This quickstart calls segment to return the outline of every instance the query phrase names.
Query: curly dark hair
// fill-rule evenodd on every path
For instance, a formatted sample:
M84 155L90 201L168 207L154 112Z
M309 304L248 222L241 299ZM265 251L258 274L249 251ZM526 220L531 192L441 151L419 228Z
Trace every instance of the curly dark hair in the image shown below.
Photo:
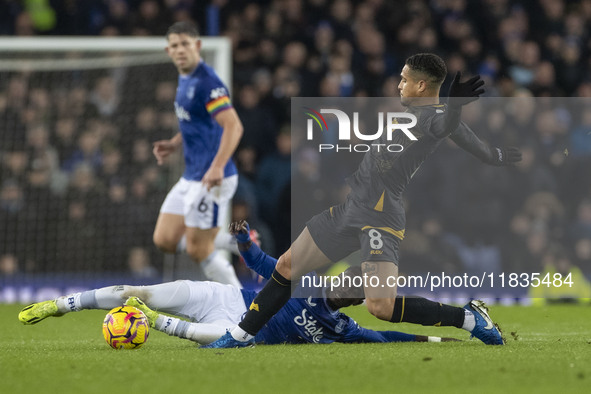
M432 82L442 84L447 75L447 68L444 61L437 55L430 53L418 53L406 59L405 64L413 71L420 72L432 78Z

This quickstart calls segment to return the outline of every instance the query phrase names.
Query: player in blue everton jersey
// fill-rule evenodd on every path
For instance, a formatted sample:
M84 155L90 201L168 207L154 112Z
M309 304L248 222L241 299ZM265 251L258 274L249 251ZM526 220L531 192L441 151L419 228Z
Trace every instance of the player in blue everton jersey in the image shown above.
M240 287L240 283L231 265L223 255L215 252L215 240L232 238L228 235L219 233L219 223L224 223L226 208L237 187L237 170L231 159L243 133L243 127L230 100L228 90L212 68L203 62L200 55L201 42L196 27L188 22L178 22L170 27L166 36L168 44L166 51L180 74L174 107L179 123L180 132L170 139L155 142L153 152L159 164L163 164L167 157L182 146L184 155L185 170L180 180L170 191L162 205L153 236L155 245L168 254L185 250L193 260L200 263L207 278L211 280Z
M211 343L221 335L236 326L256 295L255 291L239 289L233 286L210 282L200 282L183 280L148 286L112 286L64 296L57 299L28 305L19 313L19 320L25 324L35 324L50 316L61 316L66 313L90 309L111 309L124 303L140 308L147 316L152 327L165 333L205 344ZM324 344L335 342L353 343L366 342L439 342L456 341L458 339L408 334L395 331L374 331L361 327L350 317L338 311L343 307L362 304L364 290L346 285L343 280L343 285L320 289L319 297L293 298L266 324L256 337L256 343L272 344L287 343L295 344L302 343ZM241 253L249 267L268 279L274 269L277 260L267 255L255 244L251 242L246 222L232 223L233 232L238 239ZM361 275L359 267L347 269L342 275L347 276ZM187 321L159 313L149 308L190 319ZM138 297L145 299L147 304Z
M174 105L180 128L183 142L184 156L186 167L182 178L192 181L201 181L214 159L219 149L223 130L219 123L215 119L216 115L233 108L226 88L210 66L201 60L194 71L188 76L180 76ZM223 168L223 178L238 174L236 168L232 160L228 160Z

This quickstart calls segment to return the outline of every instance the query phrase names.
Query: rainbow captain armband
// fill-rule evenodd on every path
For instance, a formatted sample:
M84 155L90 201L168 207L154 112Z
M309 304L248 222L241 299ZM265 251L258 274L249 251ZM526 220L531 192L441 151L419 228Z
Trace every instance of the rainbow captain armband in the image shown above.
M229 96L222 96L211 101L206 104L206 108L210 115L214 117L219 113L229 108L233 108Z

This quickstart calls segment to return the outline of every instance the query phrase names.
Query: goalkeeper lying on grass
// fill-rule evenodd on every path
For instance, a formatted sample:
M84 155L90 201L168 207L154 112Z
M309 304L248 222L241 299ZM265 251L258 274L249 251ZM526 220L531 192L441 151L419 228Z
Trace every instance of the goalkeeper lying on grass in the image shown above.
M111 309L126 302L142 310L148 318L152 327L165 333L205 344L210 343L237 325L256 295L255 292L213 282L180 280L151 286L135 286L119 285L77 293L51 300L29 305L20 312L18 318L23 324L35 324L48 317L86 309ZM374 331L361 327L351 318L340 312L339 308L361 304L364 298L354 297L355 288L340 287L324 290L325 297L315 298L292 298L256 337L256 342L268 344L292 343L371 342L436 342L455 341L455 339L407 334L394 331ZM231 224L231 230L238 240L242 255L248 265L267 279L273 270L276 260L266 254L256 245L250 241L247 223L243 221ZM344 275L360 275L359 267L346 270ZM190 322L158 313L151 309L186 318Z

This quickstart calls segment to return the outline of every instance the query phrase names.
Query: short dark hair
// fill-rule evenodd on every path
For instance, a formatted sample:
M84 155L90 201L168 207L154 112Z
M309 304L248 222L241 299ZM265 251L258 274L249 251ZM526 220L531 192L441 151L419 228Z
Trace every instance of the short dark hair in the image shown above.
M430 53L418 53L406 59L405 63L412 71L421 72L432 78L432 82L442 84L447 75L447 69L444 61L437 55Z
M166 34L167 40L171 34L185 34L189 36L194 38L199 37L199 33L197 25L191 22L183 21L179 21L181 22L177 22L170 26Z

